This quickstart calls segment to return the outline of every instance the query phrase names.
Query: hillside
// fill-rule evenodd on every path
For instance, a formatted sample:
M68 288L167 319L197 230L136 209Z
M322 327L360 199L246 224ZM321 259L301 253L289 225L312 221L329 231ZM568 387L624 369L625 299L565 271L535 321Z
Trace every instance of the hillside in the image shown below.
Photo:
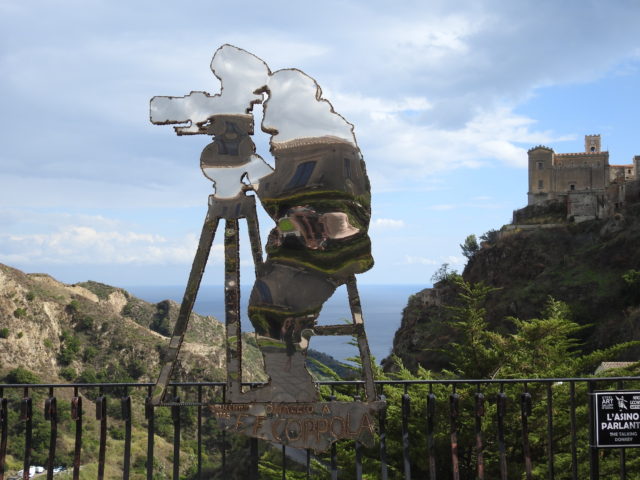
M0 263L0 379L9 370L18 366L28 368L46 382L75 381L154 381L159 371L160 359L178 315L179 305L169 300L151 304L133 296L124 290L92 281L71 285L64 284L45 274L27 274ZM180 380L223 381L225 377L224 326L211 316L202 316L194 313L191 318L174 378ZM249 381L259 381L265 379L261 366L261 356L248 336L244 353L245 378Z
M145 302L122 289L91 281L66 286L45 274L27 274L0 263L0 383L81 383L154 382L158 376L160 362L179 312L180 305L170 300L153 303ZM179 381L225 381L224 326L214 318L193 313L191 318L173 379ZM172 479L172 419L170 410L160 408L155 411L155 435L154 479ZM119 390L109 390L109 442L106 478L122 478L123 423L117 398ZM133 406L132 479L145 479L146 445L146 422L143 409L145 390L132 389ZM7 473L13 476L22 466L24 423L20 421L20 392L7 389L4 394L9 400L9 430ZM34 465L45 465L48 451L49 424L43 417L44 389L32 389L35 413L33 419L34 440L32 461ZM182 412L181 478L192 478L195 466L195 409L184 408ZM83 427L84 432L81 479L96 478L98 465L98 422L86 421ZM61 407L61 423L58 433L57 465L69 468L73 459L74 433L68 407ZM246 381L266 381L261 358L252 333L245 335L243 350L243 376ZM310 351L309 367L318 378L333 378L326 370L326 366L344 375L352 374L348 367L321 353ZM203 456L205 478L222 478L220 448L210 448ZM210 411L204 410L204 422L210 422L202 439L209 445L218 445L220 432L211 424ZM85 416L95 411L95 389L82 389ZM227 457L227 467L233 471L245 471L244 457L234 463ZM61 406L69 403L71 391L59 388L56 392Z
M512 324L504 319L510 316L526 319L538 317L549 295L570 305L574 321L587 326L581 333L582 348L587 352L623 341L640 339L640 203L630 205L610 219L586 221L581 223L566 222L556 215L554 204L545 209L518 211L519 224L503 227L500 232L493 232L476 253L472 255L462 273L463 279L469 282L480 282L498 288L486 299L487 319L493 330L508 331ZM431 288L418 292L409 299L399 330L395 334L393 351L411 370L419 364L434 371L448 367L451 360L442 348L458 338L449 323L452 311L446 307L458 304L457 290L449 275L445 275ZM624 359L638 359L639 351L629 351ZM387 371L394 368L389 357L383 363Z
M36 373L41 380L46 382L155 381L159 371L160 359L168 343L181 306L172 300L150 303L135 297L125 290L93 281L82 282L74 285L66 285L45 274L27 274L0 263L0 380L14 367L24 367ZM192 313L174 377L177 381L225 381L225 376L224 325L213 317ZM262 365L262 357L256 346L253 334L247 333L243 347L243 378L250 383L267 380ZM333 379L324 371L327 366L345 378L354 375L347 366L320 352L309 350L309 368L318 379Z

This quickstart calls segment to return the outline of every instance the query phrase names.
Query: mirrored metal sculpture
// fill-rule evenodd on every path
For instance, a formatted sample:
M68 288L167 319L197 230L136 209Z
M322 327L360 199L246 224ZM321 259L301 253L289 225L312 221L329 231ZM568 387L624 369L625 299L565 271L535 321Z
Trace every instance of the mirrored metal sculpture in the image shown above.
M220 218L225 220L225 291L227 351L227 402L211 406L220 424L229 430L297 447L325 450L334 441L345 437L371 443L374 433L374 413L384 406L376 397L371 364L355 277L373 266L368 229L370 214L370 189L363 160L353 133L353 126L335 112L314 80L296 68L271 72L265 62L245 51L226 44L217 50L210 66L223 85L220 93L212 96L204 92L194 92L184 97L154 97L151 101L151 122L158 124L187 124L174 127L178 134L211 134L214 140L203 149L200 162L204 175L214 183L215 193L209 198L209 209L175 329L152 399L155 405L171 404L164 397ZM365 402L322 402L305 362L309 341L313 335L355 335L362 360ZM246 218L257 276L249 302L249 315L270 381L266 385L243 390L241 374L242 346L239 310L239 284L238 219ZM353 322L349 325L316 326L316 320L325 301L344 283L347 287ZM261 129L270 135L270 147L276 163L273 169L255 152L252 106L257 103L265 103ZM266 246L267 259L263 262L254 198L253 191L275 223Z

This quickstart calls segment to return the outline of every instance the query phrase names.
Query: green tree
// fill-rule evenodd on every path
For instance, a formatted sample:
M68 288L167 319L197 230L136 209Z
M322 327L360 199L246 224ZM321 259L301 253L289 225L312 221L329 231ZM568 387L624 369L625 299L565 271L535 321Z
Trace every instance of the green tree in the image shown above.
M460 245L461 249L462 249L462 253L467 259L471 259L479 250L479 246L475 235L472 234L467 236L463 244Z
M640 271L635 269L630 269L623 274L622 278L624 282L624 287L623 292L628 302L632 304L636 304L640 303Z
M9 371L5 377L5 382L9 384L37 384L41 382L40 378L34 373L22 367L18 367L10 371Z
M447 282L455 280L456 278L460 276L456 270L448 268L451 266L447 263L443 263L432 275L431 280L434 284L441 282Z
M450 344L449 349L454 370L451 374L459 377L461 373L464 378L493 378L504 360L504 348L505 340L501 335L489 330L484 306L487 295L498 289L486 286L480 283L472 284L464 281L460 276L453 280L459 291L461 305L448 307L453 313L452 326L461 335L461 340Z
M480 236L480 241L486 243L490 244L494 244L497 242L499 235L500 231L493 229L491 229L486 232Z
M453 314L449 320L458 338L448 347L453 359L450 369L439 373L420 368L414 372L408 371L398 359L398 373L391 374L376 370L377 378L407 380L494 378L552 378L588 376L601 361L615 358L618 354L640 342L625 342L606 349L584 354L576 335L583 327L574 321L566 304L550 298L539 318L525 320L514 318L505 319L513 328L508 331L490 331L486 317L485 302L495 289L481 284L468 283L458 276L451 280L459 291L459 304L450 308ZM526 386L519 384L505 384L500 388L507 397L507 411L504 419L509 475L520 475L523 469L520 406L520 397L525 388L531 396L533 411L529 419L529 435L535 478L547 478L547 402L550 394L554 412L570 412L569 384L530 384ZM410 386L411 410L410 424L412 478L428 478L427 441L424 426L427 394L432 391L436 396L436 430L435 435L438 478L451 478L450 463L449 429L449 396L453 391L451 386L443 384L423 385ZM458 446L461 478L474 478L475 458L475 441L473 404L477 386L461 384L454 389L460 400L458 423ZM387 456L391 478L401 478L403 469L402 444L402 386L388 385L383 388L388 402L387 417ZM496 399L497 387L482 386L486 396L483 429L486 452L485 459L485 478L500 478L497 453ZM554 413L555 472L570 472L571 460L570 450L571 430L569 415ZM588 413L586 404L580 403L576 411L577 425L585 427L578 430L578 448L579 478L588 478L588 440L587 435ZM351 444L338 444L340 469L349 479L354 473L354 452ZM378 451L365 449L365 472L379 472ZM617 471L618 456L604 456L601 460L602 471ZM628 475L640 474L640 461L627 462ZM585 384L575 384L575 398L587 398ZM336 388L337 399L348 400L354 392Z

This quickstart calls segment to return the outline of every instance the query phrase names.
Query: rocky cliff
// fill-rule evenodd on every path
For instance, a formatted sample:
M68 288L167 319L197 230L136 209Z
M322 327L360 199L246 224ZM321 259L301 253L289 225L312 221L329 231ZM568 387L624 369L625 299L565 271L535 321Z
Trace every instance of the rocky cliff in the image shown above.
M52 382L67 381L155 381L162 356L178 315L179 305L169 300L151 304L133 296L124 290L92 281L68 286L45 274L27 274L0 263L0 378L15 367L23 367L35 372L42 381ZM174 378L180 380L224 381L225 375L224 326L211 316L202 316L194 313L191 318ZM247 335L244 352L245 378L249 381L264 380L261 356L252 338Z
M462 274L463 280L482 283L498 288L487 297L487 317L492 329L505 331L511 327L504 319L510 315L525 319L538 317L549 295L570 305L575 321L588 327L583 330L581 339L584 350L589 351L623 341L640 339L640 202L627 206L612 218L578 223L545 223L544 218L551 212L537 212L535 217L528 216L526 224L510 225L497 232L472 255ZM410 298L404 311L402 323L394 338L393 353L399 356L408 367L414 368L419 364L434 371L446 368L451 360L442 349L448 343L456 340L456 334L450 326L451 310L446 307L458 302L456 286L445 276L431 288L417 293ZM626 355L636 360L640 352L631 350ZM394 369L389 358L383 362L386 369Z

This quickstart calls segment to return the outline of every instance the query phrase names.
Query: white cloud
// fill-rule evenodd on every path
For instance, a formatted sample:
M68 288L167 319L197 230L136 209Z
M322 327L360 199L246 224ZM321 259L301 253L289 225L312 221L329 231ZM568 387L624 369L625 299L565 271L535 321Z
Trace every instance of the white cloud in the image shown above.
M176 138L169 127L154 127L148 121L149 98L154 95L183 95L194 89L216 93L219 84L208 68L215 48L229 42L262 57L274 69L297 67L316 79L337 111L353 124L374 191L401 193L381 215L416 215L408 200L415 191L439 190L444 194L420 203L422 215L430 207L450 212L453 231L466 222L457 213L469 210L469 200L448 193L461 191L459 177L492 166L491 179L499 182L500 169L519 168L522 175L528 147L567 139L566 125L555 119L553 106L545 113L518 114L523 103L539 94L543 103L556 92L540 88L585 83L618 75L638 74L640 5L636 2L562 2L470 0L389 3L381 0L354 2L325 1L321 9L334 15L311 15L305 2L272 1L267 9L255 0L244 3L241 17L236 5L196 0L187 9L180 3L80 1L76 0L13 2L0 0L2 43L0 47L0 88L3 92L3 114L0 120L0 206L39 209L45 213L27 223L18 214L0 211L0 253L29 262L142 262L191 262L195 240L170 221L144 229L131 209L201 206L203 216L211 184L200 175L198 159L208 137ZM464 264L454 248L433 251L433 259L417 256L406 257L422 272L422 265ZM51 210L105 209L104 218L69 216L46 217ZM401 229L400 219L373 219L372 228ZM262 154L269 149L258 129L256 142ZM491 208L477 199L474 208ZM619 109L634 111L629 101ZM480 195L471 187L469 196Z
M91 227L99 230L123 228L124 224L121 220L107 217L103 215L93 215L81 213L57 212L47 212L35 211L23 208L0 208L0 224L5 232L10 231L23 231L28 230L34 227L42 230L43 227L50 228L57 228L65 226L74 226L79 224L85 227Z
M424 121L432 116L425 102L419 108L426 108L416 115L407 113L407 105L368 98L365 103L377 107L360 109L356 101L338 102L347 108L339 112L356 125L356 136L368 165L368 171L376 191L389 191L411 189L424 190L435 177L459 169L476 169L489 164L496 164L522 168L526 166L527 150L514 144L523 143L527 145L552 142L561 138L551 132L535 130L534 120L513 113L507 108L477 113L470 122L458 129L440 128Z
M404 220L399 219L377 218L371 223L371 227L376 229L385 230L387 229L394 230L406 227Z
M0 172L42 178L101 180L105 185L94 186L95 195L104 198L104 192L113 183L167 186L191 169L196 170L198 153L206 141L173 137L170 129L148 125L148 100L153 95L183 95L194 89L216 93L220 85L208 68L212 52L223 42L235 43L263 58L273 69L298 67L317 79L337 111L353 124L376 190L424 189L434 177L461 168L475 168L494 163L523 168L526 158L525 146L557 140L564 134L537 128L534 119L515 114L514 109L540 86L589 81L638 56L640 41L634 32L640 12L639 7L621 3L583 5L578 2L486 2L470 0L454 6L446 2L412 2L392 8L375 2L349 5L330 1L324 8L341 12L329 18L308 15L303 7L277 2L260 16L244 18L242 29L232 27L237 13L222 6L200 5L221 21L219 29L211 33L206 13L187 22L176 5L149 8L149 2L124 7L97 1L90 9L77 9L75 2L62 2L57 10L43 2L33 2L29 8L9 9L3 22L9 44L0 50L1 86L6 93L6 116ZM47 118L38 141L32 141L33 129L24 127L40 123ZM169 18L173 27L171 35L160 28ZM541 29L563 32L562 38L541 33ZM140 21L148 26L143 30L130 27ZM123 15L130 20L130 25L120 21ZM41 32L38 36L27 35L34 30ZM259 7L249 2L248 9Z
M404 258L403 264L414 265L427 265L431 266L435 265L439 265L441 262L428 258L419 256L415 256L405 255Z
M12 264L32 265L53 264L80 265L84 264L97 265L113 264L126 265L186 264L192 261L197 245L197 237L192 234L172 239L158 235L131 231L99 230L91 227L79 225L67 225L51 233L18 234L0 234L0 262ZM213 245L211 259L223 260L223 246Z
M450 266L464 266L466 262L464 258L452 255L440 257L440 260L419 256L405 255L402 264L415 265L426 265L430 266L441 265L446 262Z
M448 263L450 265L458 266L462 266L466 264L466 259L462 257L458 256L449 255L442 258L444 263Z

